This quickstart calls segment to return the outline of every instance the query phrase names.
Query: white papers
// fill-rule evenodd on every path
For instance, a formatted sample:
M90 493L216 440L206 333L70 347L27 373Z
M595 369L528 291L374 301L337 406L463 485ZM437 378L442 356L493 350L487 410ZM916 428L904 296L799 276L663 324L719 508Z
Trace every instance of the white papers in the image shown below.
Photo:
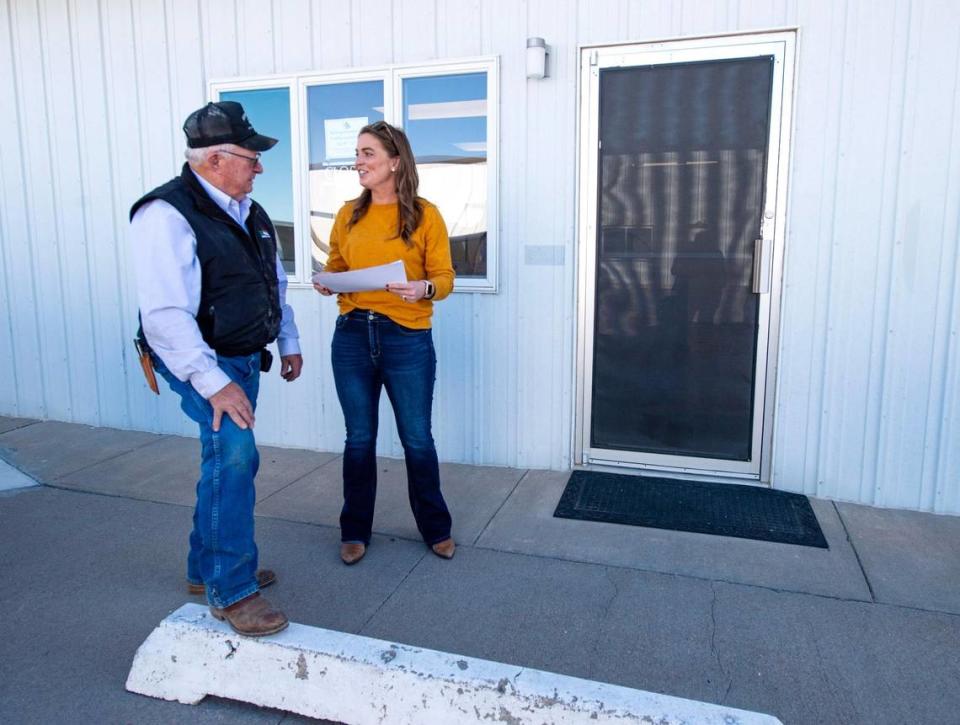
M372 267L339 273L317 272L312 277L312 281L326 287L334 292L350 292L383 290L388 282L406 282L407 278L402 261L398 260L391 263Z
M357 137L360 129L368 123L368 117L349 117L347 118L324 119L325 161L354 159Z

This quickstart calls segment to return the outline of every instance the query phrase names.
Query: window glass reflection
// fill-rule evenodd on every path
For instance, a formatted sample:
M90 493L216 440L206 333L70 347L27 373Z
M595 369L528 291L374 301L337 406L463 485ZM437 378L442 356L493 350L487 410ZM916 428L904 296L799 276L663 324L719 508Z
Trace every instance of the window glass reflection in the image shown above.
M357 197L361 190L354 168L356 140L360 128L383 118L383 81L357 82L309 86L307 93L308 106L310 229L312 244L312 269L321 270L329 255L329 236L336 213L346 201Z
M408 135L417 161L421 195L437 205L448 227L454 264L458 277L486 277L487 266L487 73L476 73L410 78L403 80L403 127Z
M240 102L257 132L278 139L278 143L262 157L264 172L257 177L252 196L264 207L274 223L279 239L279 250L284 269L289 275L295 272L295 245L293 205L291 148L291 127L289 89L284 87L220 92L220 100Z

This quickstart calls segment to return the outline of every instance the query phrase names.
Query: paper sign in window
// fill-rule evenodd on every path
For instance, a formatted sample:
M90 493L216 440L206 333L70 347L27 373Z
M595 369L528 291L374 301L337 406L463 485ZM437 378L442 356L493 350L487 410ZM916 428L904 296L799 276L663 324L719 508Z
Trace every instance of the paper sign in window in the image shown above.
M325 161L349 159L354 157L355 153L357 137L361 128L368 124L368 117L352 117L348 118L324 119Z

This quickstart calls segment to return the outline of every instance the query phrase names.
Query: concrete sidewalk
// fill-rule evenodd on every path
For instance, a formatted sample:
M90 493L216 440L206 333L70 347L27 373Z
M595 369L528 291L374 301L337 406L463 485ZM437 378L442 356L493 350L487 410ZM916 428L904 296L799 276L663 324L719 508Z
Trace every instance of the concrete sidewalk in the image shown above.
M441 472L460 547L452 562L433 557L419 539L408 507L403 462L382 458L375 537L365 560L349 569L339 561L340 458L337 454L262 447L257 510L261 562L281 575L268 594L296 622L772 714L786 723L960 723L960 519L812 500L830 550L552 518L568 473L443 464ZM111 722L299 722L300 718L210 697L196 708L128 694L123 686L135 650L161 619L191 598L185 593L183 572L198 464L198 442L187 438L0 417L0 457L16 470L0 469L0 539L3 567L0 679L0 719L8 723Z

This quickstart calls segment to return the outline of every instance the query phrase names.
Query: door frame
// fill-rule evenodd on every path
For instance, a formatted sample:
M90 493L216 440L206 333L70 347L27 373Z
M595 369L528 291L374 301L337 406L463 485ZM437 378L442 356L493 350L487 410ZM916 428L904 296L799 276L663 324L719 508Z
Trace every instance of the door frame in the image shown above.
M579 48L577 148L577 301L573 460L575 466L622 467L714 480L749 480L770 484L780 315L786 233L787 194L795 80L797 28L619 44L585 45ZM753 460L746 462L618 451L592 450L590 440L597 230L599 107L599 70L605 68L728 59L772 54L775 58L771 102L768 160L759 276L768 286L768 302L759 306L754 418L762 422L753 428Z

